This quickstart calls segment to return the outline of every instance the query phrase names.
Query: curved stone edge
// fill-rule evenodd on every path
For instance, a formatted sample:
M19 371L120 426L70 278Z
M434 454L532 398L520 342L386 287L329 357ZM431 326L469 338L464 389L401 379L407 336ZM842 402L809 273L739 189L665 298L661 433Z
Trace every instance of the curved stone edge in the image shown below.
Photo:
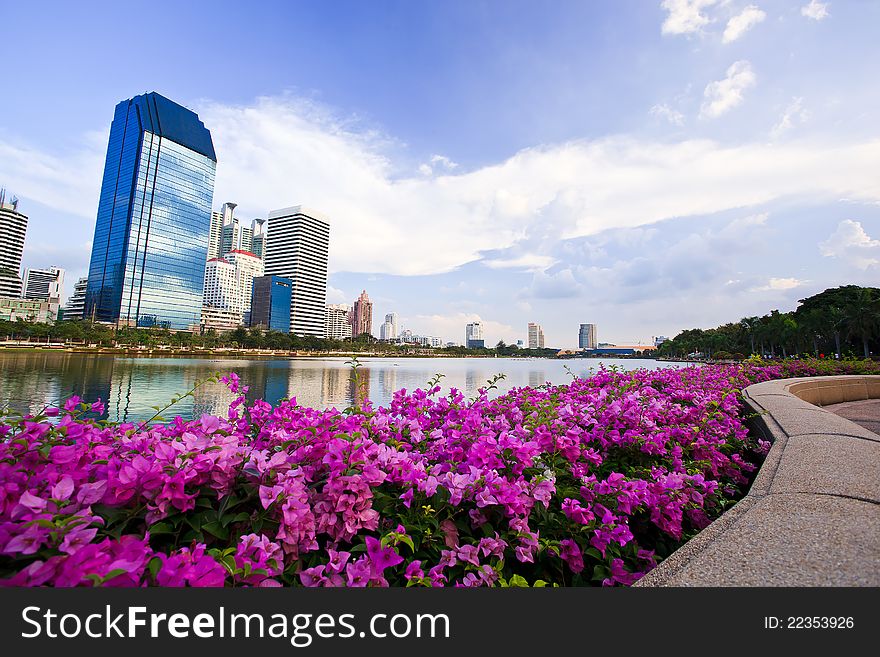
M727 561L730 547L742 548L743 536L759 535L772 524L758 506L803 505L813 500L846 502L848 513L864 514L866 526L880 525L880 493L867 499L850 495L844 490L801 491L777 490L777 475L787 450L801 458L808 448L806 436L832 437L844 441L859 441L859 447L868 448L872 463L876 463L880 473L880 436L805 400L802 396L825 404L880 398L880 376L845 375L833 377L805 377L764 382L747 387L742 392L750 430L763 439L771 442L771 447L747 495L633 585L643 587L678 586L823 585L880 585L878 576L865 578L864 571L823 573L820 568L806 574L802 568L779 571L779 553L770 554L766 542L749 545L748 561L758 567L762 562L772 564L775 569L755 578L756 572L743 572L741 563L732 568ZM864 544L854 545L856 564L861 559L867 568L876 571L880 565L880 541L866 552ZM796 552L797 544L816 540L802 533L786 534L783 538ZM840 536L840 545L835 544L831 552L847 547L846 536ZM768 497L784 502L780 505L761 504ZM786 527L785 518L775 518L779 527ZM841 469L846 472L849 464L841 463Z

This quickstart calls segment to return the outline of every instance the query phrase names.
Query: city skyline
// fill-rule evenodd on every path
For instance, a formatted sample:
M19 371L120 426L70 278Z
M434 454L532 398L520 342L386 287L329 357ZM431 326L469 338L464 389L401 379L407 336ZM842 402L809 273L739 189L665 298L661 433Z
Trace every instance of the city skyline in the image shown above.
M616 2L614 8L561 2L549 13L526 3L511 7L458 4L388 7L413 29L396 39L383 38L389 28L363 18L376 10L347 5L344 13L301 4L265 6L260 20L242 21L242 38L260 32L247 52L215 52L197 71L176 64L196 56L191 40L181 38L150 62L107 63L101 53L123 39L104 15L88 20L60 4L52 13L14 5L6 11L16 27L0 45L0 56L17 63L8 74L21 102L0 106L0 185L21 199L20 209L31 218L23 263L31 268L62 267L73 282L86 272L112 103L151 88L196 111L212 130L220 154L213 211L226 199L236 199L242 217L266 217L271 209L299 202L319 208L335 221L327 303L349 302L367 285L379 317L392 308L412 331L460 340L462 325L481 321L487 344L524 339L523 323L533 317L543 325L548 346L574 346L574 308L601 324L603 338L618 344L647 343L652 335L674 335L684 328L714 326L733 317L794 308L798 299L835 285L875 283L880 262L880 189L872 173L880 163L872 66L879 49L870 36L880 12L876 3L819 2L823 10L805 12L808 2L733 2L671 3ZM223 3L203 17L193 4L169 30L185 32L198 19L218 31L243 10ZM300 63L271 36L292 20L303 26L306 56ZM63 121L54 120L48 89L73 99ZM97 60L110 68L98 83L88 78ZM83 36L74 45L59 37L73 28ZM442 45L454 38L458 48L441 56ZM114 21L133 16L134 8L121 8ZM24 45L44 43L38 53Z

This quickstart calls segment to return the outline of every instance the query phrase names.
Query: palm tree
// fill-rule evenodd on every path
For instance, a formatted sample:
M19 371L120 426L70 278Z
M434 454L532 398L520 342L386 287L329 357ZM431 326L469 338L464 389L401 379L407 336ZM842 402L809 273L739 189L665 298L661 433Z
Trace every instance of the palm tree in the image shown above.
M749 336L751 349L751 354L755 354L755 335L761 325L760 318L756 316L749 317L746 317L740 320L740 324Z
M860 338L863 345L864 357L868 358L870 354L869 347L869 341L875 337L880 329L880 298L875 298L870 289L860 289L855 296L842 310L845 316L844 325L848 339L855 338Z

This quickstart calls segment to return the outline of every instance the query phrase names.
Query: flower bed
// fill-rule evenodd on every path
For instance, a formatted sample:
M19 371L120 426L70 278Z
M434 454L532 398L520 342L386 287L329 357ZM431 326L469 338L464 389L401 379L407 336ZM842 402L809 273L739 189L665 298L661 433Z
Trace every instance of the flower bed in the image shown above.
M561 386L516 389L494 400L485 391L468 402L459 391L440 398L438 388L397 392L388 408L373 408L369 402L342 412L258 401L247 407L236 375L221 379L239 395L224 419L212 416L143 426L95 422L87 417L102 406L75 399L38 417L6 418L0 424L0 585L217 586L464 586L629 585L743 495L768 444L753 444L745 427L739 390L756 381L829 372L876 373L876 364L795 361L778 365L752 364L628 372L606 370Z

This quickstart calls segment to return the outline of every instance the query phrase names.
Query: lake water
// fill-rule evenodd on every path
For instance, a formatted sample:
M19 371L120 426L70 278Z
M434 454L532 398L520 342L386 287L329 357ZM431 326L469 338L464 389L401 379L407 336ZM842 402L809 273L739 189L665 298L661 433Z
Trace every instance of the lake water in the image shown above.
M115 421L141 421L154 415L153 406L165 406L172 396L191 390L197 380L216 372L235 372L249 388L248 399L264 399L273 404L286 397L295 397L299 404L315 407L343 409L354 402L356 390L346 358L283 358L261 359L152 358L48 352L0 352L0 406L7 406L19 413L33 413L76 394L89 401L102 398L107 404L106 418ZM632 359L583 359L569 360L514 358L363 358L360 370L360 390L366 390L376 405L388 405L394 390L422 388L437 373L443 374L441 381L444 391L456 386L470 398L496 374L505 374L493 394L500 394L514 387L541 385L546 382L557 384L572 380L565 367L579 376L587 376L602 363L626 369L676 367L682 364ZM207 413L223 415L234 396L221 384L206 384L162 415L189 418Z

